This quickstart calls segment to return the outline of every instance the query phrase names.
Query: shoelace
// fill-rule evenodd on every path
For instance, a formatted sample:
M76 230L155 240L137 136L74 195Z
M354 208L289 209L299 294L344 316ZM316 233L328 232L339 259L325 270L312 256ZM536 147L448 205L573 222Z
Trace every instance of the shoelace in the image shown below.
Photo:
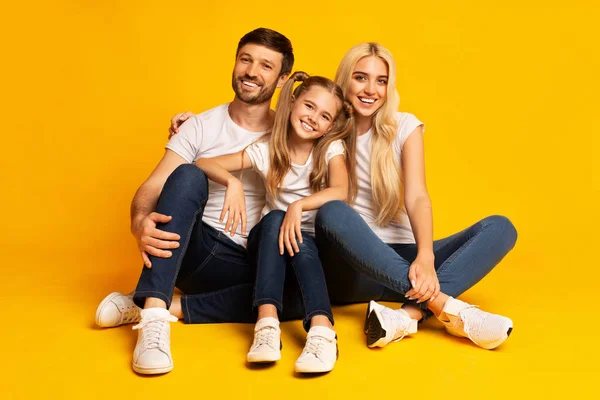
M304 349L304 353L313 354L316 358L320 358L320 357L327 342L326 338L319 336L312 336L307 339L307 341Z
M463 331L468 335L469 339L476 343L476 342L471 335L470 329L471 325L466 325L465 322L466 317L465 312L466 311L473 309L478 309L479 307L475 305L469 305L463 309L458 312L458 315L461 322L463 326ZM481 313L473 313L473 316L481 320L483 318L482 317ZM483 321L482 320L479 324L479 326L480 326Z
M408 325L404 324L402 316L398 314L395 310L390 310L384 309L381 313L389 320L394 328L395 333L392 342L397 342L404 338L408 333ZM399 332L401 335L397 336Z
M272 327L265 327L261 329L256 333L256 347L263 345L267 345L277 351L278 344L275 343L275 337L276 329Z
M122 317L122 323L126 324L136 322L140 319L139 312L140 312L139 308L135 305L133 305L125 307L125 309L121 309Z
M144 348L148 349L159 348L165 344L164 330L165 326L168 322L176 322L178 319L174 316L171 315L163 317L154 316L143 320L132 328L135 330L142 329Z

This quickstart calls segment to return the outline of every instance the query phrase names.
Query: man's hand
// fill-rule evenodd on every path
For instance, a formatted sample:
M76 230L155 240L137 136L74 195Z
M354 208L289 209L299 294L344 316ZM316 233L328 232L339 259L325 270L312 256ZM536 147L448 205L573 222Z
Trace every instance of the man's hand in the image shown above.
M434 265L433 257L417 257L411 265L409 271L409 278L413 287L404 296L412 300L416 299L418 304L419 303L429 300L434 300L438 295L440 291L440 285Z
M172 117L171 122L171 124L169 128L169 139L174 135L178 133L179 128L183 122L184 122L191 117L195 114L189 111L188 111L183 113L179 113Z
M171 257L172 252L164 249L174 249L179 247L180 236L178 234L164 231L156 228L156 223L168 223L173 217L153 212L132 226L132 232L135 237L145 265L149 268L153 267L148 256L151 255L158 257L165 258Z
M301 228L302 214L303 210L300 202L296 201L289 206L286 212L284 219L280 228L279 243L280 254L283 255L286 248L289 254L292 258L295 254L300 252L297 242L302 243L303 239L302 240Z

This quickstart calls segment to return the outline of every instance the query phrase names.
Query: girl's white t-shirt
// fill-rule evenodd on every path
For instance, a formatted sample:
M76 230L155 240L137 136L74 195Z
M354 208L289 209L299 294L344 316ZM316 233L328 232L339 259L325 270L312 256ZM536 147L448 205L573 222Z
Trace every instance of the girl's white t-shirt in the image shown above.
M313 154L312 151L304 165L299 165L292 162L291 168L283 179L278 198L273 198L266 191L266 202L261 214L261 218L273 210L287 211L287 209L293 202L309 196L313 193L310 187L309 177L313 167ZM270 164L269 147L269 142L265 140L254 143L247 147L246 151L252 163L253 169L262 177L265 183ZM301 230L314 236L314 223L317 210L311 210L309 211L304 211L302 215ZM345 149L341 140L336 140L330 144L326 152L326 165L328 165L330 160L335 156L345 154Z
M378 237L385 243L394 243L409 244L416 243L408 217L405 213L401 213L399 221L394 221L385 227L377 226L376 221L377 213L373 202L370 170L371 158L371 149L372 129L357 138L357 167L358 195L353 207L361 216ZM396 136L393 143L398 162L401 162L401 152L404 144L412 132L419 126L424 124L410 113L398 112L396 116L398 123L398 128Z

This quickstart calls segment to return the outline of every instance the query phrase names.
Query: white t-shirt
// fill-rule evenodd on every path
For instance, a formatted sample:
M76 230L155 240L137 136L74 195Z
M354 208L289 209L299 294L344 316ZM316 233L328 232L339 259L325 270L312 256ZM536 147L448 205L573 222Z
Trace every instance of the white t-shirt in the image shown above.
M311 191L309 178L313 167L312 151L304 165L299 165L292 162L292 166L284 178L281 185L278 198L272 198L267 191L266 198L266 203L262 211L262 218L271 211L276 210L287 211L288 206L294 202L303 198L310 196L313 192ZM270 165L269 148L269 141L260 141L249 146L246 151L252 163L254 171L255 169L265 182ZM301 230L314 236L314 223L317 210L311 210L309 211L304 211L302 215ZM339 139L330 144L326 152L326 165L328 165L330 160L337 155L343 155L345 151L344 145Z
M361 216L380 239L386 243L401 243L405 244L416 243L408 217L405 213L401 213L399 222L392 221L387 227L381 227L376 224L377 213L373 202L370 170L372 129L357 138L357 165L358 195L353 207ZM397 112L398 126L397 134L394 141L394 149L398 159L401 163L401 153L403 145L409 136L418 126L423 125L414 115L402 112Z
M262 136L265 132L252 132L238 126L231 118L228 111L229 102L194 116L183 123L178 133L172 137L166 147L179 155L191 164L200 158L209 158L239 152ZM241 223L237 229L236 235L230 238L236 243L245 247L247 240L247 234L260 219L260 213L265 203L265 193L264 184L259 176L253 171L245 171L242 182L246 198L246 204L247 222L246 235L241 235ZM219 222L219 217L222 211L226 187L209 180L209 197L205 207L202 221L220 231L224 231L225 224ZM232 173L236 178L240 179L240 170Z

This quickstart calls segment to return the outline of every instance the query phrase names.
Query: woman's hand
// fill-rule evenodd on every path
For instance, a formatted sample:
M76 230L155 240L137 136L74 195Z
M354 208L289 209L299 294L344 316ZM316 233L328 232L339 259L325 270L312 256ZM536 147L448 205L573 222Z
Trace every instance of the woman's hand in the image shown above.
M284 255L284 249L288 250L289 255L293 257L295 253L299 253L298 241L302 244L301 224L303 208L300 201L296 201L289 206L286 212L284 219L280 228L279 243L280 254Z
M428 300L433 301L438 295L440 291L440 286L434 264L434 260L433 256L418 256L411 265L409 271L409 278L412 285L412 289L408 291L404 296L411 300L417 300L417 303L421 303Z
M241 233L245 235L246 227L246 223L247 219L246 214L245 195L241 181L235 178L231 178L227 183L227 187L224 200L223 209L219 219L222 223L227 213L227 220L225 225L224 232L230 232L230 236L234 236L240 221L241 223Z

